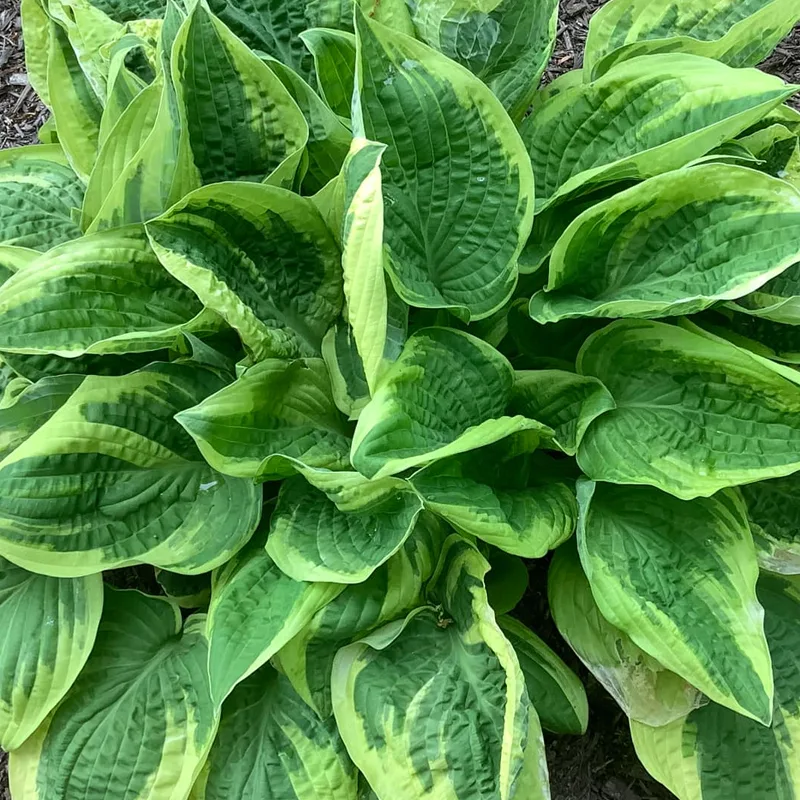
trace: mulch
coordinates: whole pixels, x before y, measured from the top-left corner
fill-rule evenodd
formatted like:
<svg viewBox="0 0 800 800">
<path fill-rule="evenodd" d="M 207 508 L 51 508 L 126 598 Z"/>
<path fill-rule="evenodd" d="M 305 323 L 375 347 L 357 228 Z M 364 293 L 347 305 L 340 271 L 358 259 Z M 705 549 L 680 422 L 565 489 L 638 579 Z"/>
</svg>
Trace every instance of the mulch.
<svg viewBox="0 0 800 800">
<path fill-rule="evenodd" d="M 542 589 L 546 582 L 547 559 L 531 564 L 531 584 L 539 590 L 528 594 L 519 608 L 521 618 L 549 643 L 580 676 L 587 688 L 591 707 L 590 731 L 583 737 L 547 736 L 547 752 L 551 778 L 552 800 L 671 800 L 673 795 L 649 777 L 639 763 L 633 750 L 625 718 L 614 702 L 577 660 L 555 630 Z M 19 17 L 19 0 L 10 0 L 10 6 L 0 11 L 0 149 L 36 142 L 36 131 L 47 118 L 48 113 L 27 82 Z M 605 0 L 561 0 L 557 45 L 544 79 L 548 81 L 569 70 L 580 67 L 590 16 Z M 799 24 L 762 66 L 764 70 L 800 85 L 800 28 Z M 0 751 L 0 800 L 11 800 L 6 775 L 6 756 Z M 795 97 L 792 103 L 800 110 L 800 97 Z"/>
</svg>

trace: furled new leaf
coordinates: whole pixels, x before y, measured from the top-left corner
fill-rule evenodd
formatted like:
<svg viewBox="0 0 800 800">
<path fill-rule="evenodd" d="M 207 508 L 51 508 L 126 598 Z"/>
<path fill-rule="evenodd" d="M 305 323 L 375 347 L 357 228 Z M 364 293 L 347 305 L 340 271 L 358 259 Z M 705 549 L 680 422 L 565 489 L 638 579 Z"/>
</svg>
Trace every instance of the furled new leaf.
<svg viewBox="0 0 800 800">
<path fill-rule="evenodd" d="M 119 591 L 106 586 L 103 612 L 93 652 L 73 687 L 40 732 L 11 756 L 10 785 L 27 784 L 26 800 L 69 800 L 76 797 L 146 797 L 150 800 L 174 800 L 187 797 L 214 739 L 218 718 L 210 696 L 206 666 L 208 643 L 203 631 L 206 617 L 199 615 L 190 618 L 182 629 L 180 609 L 173 602 L 134 591 Z"/>
<path fill-rule="evenodd" d="M 575 454 L 586 430 L 594 419 L 615 407 L 614 399 L 602 383 L 598 379 L 560 370 L 532 370 L 516 372 L 510 410 L 537 420 L 553 429 L 553 442 L 563 451 L 571 455 Z"/>
<path fill-rule="evenodd" d="M 578 450 L 578 463 L 589 478 L 623 484 L 650 484 L 683 499 L 712 495 L 721 488 L 791 474 L 800 468 L 800 391 L 794 372 L 719 339 L 664 323 L 620 319 L 590 336 L 578 356 L 578 372 L 599 378 L 612 394 L 617 407 L 597 417 L 588 428 Z"/>
<path fill-rule="evenodd" d="M 103 604 L 103 588 L 100 574 L 76 579 L 47 577 L 28 572 L 0 557 L 0 628 L 3 638 L 0 650 L 0 746 L 8 752 L 22 745 L 69 690 L 85 663 L 94 644 Z"/>
<path fill-rule="evenodd" d="M 419 331 L 409 338 L 399 358 L 392 364 L 370 402 L 361 412 L 354 436 L 351 454 L 352 465 L 367 477 L 382 477 L 493 443 L 514 433 L 525 430 L 548 434 L 550 429 L 538 422 L 518 416 L 504 416 L 513 385 L 513 371 L 507 360 L 491 346 L 468 334 L 445 328 L 428 328 Z"/>
<path fill-rule="evenodd" d="M 592 83 L 574 85 L 548 97 L 521 126 L 521 134 L 531 156 L 536 183 L 537 212 L 556 202 L 610 182 L 651 177 L 686 165 L 753 125 L 797 90 L 755 69 L 734 69 L 713 60 L 686 54 L 672 53 L 624 61 Z"/>
<path fill-rule="evenodd" d="M 292 800 L 357 800 L 358 773 L 348 756 L 332 718 L 320 719 L 295 691 L 287 678 L 266 664 L 238 685 L 224 703 L 218 733 L 209 755 L 206 770 L 192 796 L 192 800 L 263 800 L 270 797 Z"/>
<path fill-rule="evenodd" d="M 0 552 L 22 566 L 57 576 L 78 576 L 143 562 L 188 574 L 206 572 L 229 559 L 250 537 L 261 514 L 261 490 L 249 481 L 224 476 L 209 467 L 186 432 L 172 419 L 177 412 L 194 404 L 223 383 L 217 374 L 196 364 L 156 363 L 124 377 L 89 377 L 37 431 L 0 462 Z"/>
<path fill-rule="evenodd" d="M 542 324 L 582 316 L 617 317 L 659 317 L 695 313 L 719 301 L 744 297 L 800 260 L 800 191 L 781 180 L 744 167 L 716 164 L 707 164 L 654 177 L 591 207 L 576 219 L 557 242 L 550 257 L 548 285 L 531 299 L 530 315 Z"/>
<path fill-rule="evenodd" d="M 374 22 L 356 10 L 357 45 L 356 92 L 354 99 L 354 133 L 388 146 L 381 159 L 385 216 L 384 241 L 386 268 L 401 299 L 413 306 L 447 309 L 468 321 L 485 318 L 501 307 L 513 291 L 517 275 L 516 260 L 530 232 L 533 214 L 533 178 L 526 150 L 510 118 L 489 89 L 468 70 L 416 40 Z"/>
<path fill-rule="evenodd" d="M 625 487 L 581 481 L 578 486 L 579 511 L 578 542 L 581 560 L 596 601 L 603 615 L 650 655 L 694 685 L 714 701 L 769 726 L 771 717 L 773 688 L 772 667 L 763 630 L 763 611 L 756 600 L 757 560 L 744 505 L 736 492 L 721 492 L 713 497 L 683 501 L 649 487 Z"/>
<path fill-rule="evenodd" d="M 312 202 L 284 189 L 248 183 L 227 183 L 199 188 L 161 217 L 147 224 L 147 231 L 158 257 L 169 272 L 192 289 L 206 306 L 216 312 L 241 334 L 242 340 L 256 358 L 318 355 L 323 336 L 340 311 L 342 301 L 340 251 Z"/>
<path fill-rule="evenodd" d="M 714 703 L 698 709 L 666 726 L 655 728 L 635 722 L 631 722 L 631 732 L 637 755 L 651 774 L 664 784 L 681 800 L 723 800 L 737 795 L 752 800 L 796 800 L 800 795 L 800 778 L 798 756 L 800 736 L 800 713 L 797 706 L 800 693 L 800 671 L 796 655 L 800 646 L 800 587 L 797 580 L 763 576 L 759 581 L 758 596 L 766 611 L 764 623 L 775 672 L 775 697 L 772 726 L 768 728 Z"/>
<path fill-rule="evenodd" d="M 655 726 L 667 724 L 685 715 L 704 702 L 700 693 L 686 681 L 666 668 L 634 643 L 628 635 L 614 626 L 603 616 L 592 594 L 591 588 L 581 566 L 576 546 L 571 541 L 557 550 L 550 566 L 548 577 L 548 598 L 553 618 L 560 633 L 587 668 L 616 701 L 628 717 Z"/>
</svg>

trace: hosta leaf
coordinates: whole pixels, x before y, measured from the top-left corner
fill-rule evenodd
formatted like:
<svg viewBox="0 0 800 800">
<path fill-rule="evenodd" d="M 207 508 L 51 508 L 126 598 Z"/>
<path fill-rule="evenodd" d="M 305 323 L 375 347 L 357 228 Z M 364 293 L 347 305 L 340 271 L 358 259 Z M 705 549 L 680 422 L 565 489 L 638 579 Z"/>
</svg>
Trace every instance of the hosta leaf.
<svg viewBox="0 0 800 800">
<path fill-rule="evenodd" d="M 82 237 L 54 248 L 8 280 L 0 289 L 0 349 L 11 352 L 72 357 L 88 354 L 134 353 L 158 349 L 172 344 L 184 328 L 200 328 L 217 325 L 190 291 L 163 268 L 153 252 L 142 227 L 125 227 Z"/>
<path fill-rule="evenodd" d="M 742 487 L 742 493 L 746 502 L 751 529 L 759 551 L 759 560 L 762 568 L 778 573 L 789 574 L 800 574 L 800 507 L 799 499 L 800 477 L 793 475 L 787 477 L 755 483 Z"/>
<path fill-rule="evenodd" d="M 800 260 L 800 192 L 785 182 L 744 167 L 708 164 L 652 178 L 591 207 L 576 219 L 557 242 L 550 258 L 548 285 L 531 299 L 530 316 L 542 323 L 583 316 L 616 317 L 659 317 L 697 312 L 719 301 L 745 296 Z"/>
<path fill-rule="evenodd" d="M 406 613 L 422 601 L 423 587 L 434 572 L 443 541 L 443 529 L 432 515 L 423 513 L 418 518 L 413 532 L 396 553 L 361 583 L 349 585 L 333 600 L 316 614 L 308 625 L 285 645 L 278 654 L 279 664 L 301 696 L 323 717 L 331 715 L 331 672 L 336 651 L 373 629 Z"/>
<path fill-rule="evenodd" d="M 356 138 L 344 167 L 343 175 L 345 198 L 345 208 L 342 233 L 343 253 L 342 262 L 348 318 L 370 393 L 375 391 L 385 358 L 389 331 L 389 305 L 383 259 L 384 209 L 380 164 L 386 146 Z"/>
<path fill-rule="evenodd" d="M 327 371 L 320 359 L 304 359 L 290 362 L 269 359 L 253 366 L 235 381 L 197 405 L 178 414 L 175 418 L 192 436 L 209 464 L 223 473 L 241 477 L 272 479 L 294 474 L 289 458 L 313 468 L 348 469 L 349 427 L 334 406 Z"/>
<path fill-rule="evenodd" d="M 585 690 L 578 677 L 548 645 L 518 620 L 508 616 L 500 616 L 497 623 L 516 651 L 525 680 L 528 694 L 544 729 L 555 733 L 580 735 L 587 731 L 589 711 Z"/>
<path fill-rule="evenodd" d="M 649 772 L 676 794 L 679 800 L 723 800 L 737 795 L 752 800 L 794 800 L 800 796 L 800 777 L 797 758 L 800 735 L 800 714 L 797 701 L 800 694 L 800 672 L 796 655 L 800 646 L 800 587 L 796 581 L 764 576 L 759 581 L 758 594 L 766 612 L 764 622 L 775 671 L 775 698 L 772 727 L 768 728 L 716 704 L 709 704 L 664 727 L 654 728 L 632 721 L 631 732 L 637 754 Z"/>
<path fill-rule="evenodd" d="M 653 657 L 691 683 L 716 702 L 768 725 L 771 718 L 773 685 L 771 663 L 763 629 L 763 614 L 755 595 L 758 566 L 745 508 L 738 494 L 722 492 L 711 498 L 683 501 L 649 487 L 624 487 L 580 481 L 578 485 L 579 508 L 578 543 L 581 560 L 598 606 L 605 617 Z"/>
<path fill-rule="evenodd" d="M 152 135 L 162 109 L 163 95 L 165 91 L 163 79 L 158 79 L 141 91 L 122 113 L 101 147 L 88 183 L 82 211 L 82 223 L 85 230 L 108 227 L 106 218 L 96 220 L 128 164 L 136 158 L 141 149 Z M 115 220 L 125 222 L 130 214 L 123 208 L 114 208 L 116 215 Z M 138 222 L 142 219 L 131 219 Z"/>
<path fill-rule="evenodd" d="M 239 334 L 256 359 L 273 356 L 284 357 L 318 354 L 322 338 L 340 310 L 342 301 L 340 253 L 325 224 L 311 201 L 280 188 L 242 183 L 207 186 L 191 194 L 158 220 L 148 223 L 147 230 L 155 250 L 164 266 L 197 294 L 203 304 L 220 314 Z"/>
<path fill-rule="evenodd" d="M 411 480 L 428 509 L 441 516 L 458 531 L 469 537 L 476 537 L 508 552 L 527 558 L 540 558 L 567 539 L 574 531 L 577 518 L 577 507 L 574 490 L 566 483 L 546 475 L 539 478 L 525 455 L 500 463 L 501 455 L 496 448 L 481 448 L 471 453 L 440 461 L 416 473 Z"/>
<path fill-rule="evenodd" d="M 714 0 L 708 3 L 692 0 L 681 2 L 674 0 L 615 0 L 597 11 L 591 20 L 584 58 L 584 69 L 588 75 L 604 72 L 617 61 L 639 55 L 677 51 L 691 53 L 717 59 L 732 66 L 755 66 L 763 60 L 800 19 L 800 11 L 792 0 Z"/>
<path fill-rule="evenodd" d="M 77 579 L 52 578 L 28 572 L 0 557 L 0 628 L 3 632 L 3 645 L 0 651 L 0 746 L 7 751 L 16 749 L 31 735 L 67 692 L 79 674 L 93 646 L 103 605 L 103 589 L 100 574 Z"/>
<path fill-rule="evenodd" d="M 208 0 L 211 11 L 217 16 L 241 39 L 252 49 L 262 51 L 284 63 L 313 85 L 314 76 L 313 61 L 298 35 L 306 29 L 321 24 L 315 18 L 315 7 L 321 4 L 316 0 L 306 3 L 286 3 L 281 0 Z"/>
<path fill-rule="evenodd" d="M 106 587 L 103 614 L 92 654 L 75 684 L 42 732 L 14 753 L 10 767 L 12 784 L 29 773 L 35 776 L 35 789 L 24 795 L 31 800 L 68 800 L 75 797 L 147 797 L 151 800 L 169 800 L 187 796 L 210 748 L 218 721 L 209 691 L 206 664 L 208 644 L 204 634 L 205 616 L 192 616 L 182 629 L 179 607 L 166 599 Z"/>
<path fill-rule="evenodd" d="M 730 304 L 733 309 L 750 314 L 756 317 L 790 325 L 800 325 L 800 264 L 795 264 L 760 287 L 747 296 L 739 298 L 736 302 Z"/>
<path fill-rule="evenodd" d="M 200 186 L 201 177 L 193 161 L 186 120 L 181 116 L 181 108 L 177 92 L 172 80 L 171 53 L 184 16 L 175 3 L 170 0 L 160 31 L 159 60 L 161 76 L 154 81 L 155 86 L 162 85 L 159 108 L 152 129 L 133 156 L 124 166 L 116 163 L 107 165 L 112 153 L 127 157 L 127 148 L 131 138 L 140 140 L 142 122 L 139 115 L 147 98 L 142 98 L 131 108 L 127 110 L 112 136 L 117 142 L 106 141 L 90 181 L 90 202 L 96 202 L 95 192 L 104 196 L 102 204 L 87 231 L 147 221 L 161 214 L 185 195 Z M 93 207 L 87 206 L 83 224 L 88 225 Z"/>
<path fill-rule="evenodd" d="M 797 90 L 786 86 L 781 80 L 752 69 L 735 70 L 719 62 L 692 55 L 673 53 L 625 61 L 592 83 L 575 85 L 549 97 L 523 124 L 520 131 L 530 153 L 536 182 L 537 209 L 542 209 L 570 195 L 587 191 L 600 183 L 650 177 L 681 167 L 700 157 L 752 125 Z"/>
<path fill-rule="evenodd" d="M 329 330 L 323 339 L 321 353 L 329 374 L 333 399 L 338 409 L 351 420 L 356 420 L 364 407 L 370 399 L 369 390 L 363 364 L 357 350 L 352 329 L 344 320 L 340 320 Z"/>
<path fill-rule="evenodd" d="M 308 136 L 308 127 L 297 105 L 275 74 L 202 3 L 198 2 L 181 28 L 174 45 L 172 64 L 173 77 L 181 104 L 181 112 L 195 164 L 203 183 L 231 180 L 261 180 L 271 175 L 274 182 L 291 186 Z"/>
<path fill-rule="evenodd" d="M 300 631 L 304 628 L 316 613 L 334 599 L 343 588 L 334 584 L 297 582 L 283 573 L 256 540 L 252 545 L 226 565 L 215 577 L 209 611 L 208 633 L 210 644 L 208 664 L 212 696 L 219 705 L 237 684 L 264 664 Z"/>
<path fill-rule="evenodd" d="M 305 4 L 306 14 L 310 27 L 332 28 L 347 31 L 353 31 L 353 0 L 308 0 Z"/>
<path fill-rule="evenodd" d="M 20 16 L 24 31 L 25 59 L 25 67 L 29 83 L 37 95 L 45 105 L 50 106 L 50 102 L 47 77 L 47 68 L 51 37 L 50 19 L 46 6 L 46 0 L 21 0 L 20 7 Z M 51 116 L 49 122 L 55 122 Z"/>
<path fill-rule="evenodd" d="M 218 734 L 209 755 L 206 774 L 192 796 L 193 800 L 263 800 L 269 796 L 285 800 L 357 800 L 358 773 L 347 754 L 333 719 L 320 719 L 295 691 L 288 679 L 269 665 L 265 665 L 235 688 L 224 704 Z"/>
<path fill-rule="evenodd" d="M 517 276 L 516 261 L 530 231 L 533 213 L 533 180 L 525 147 L 508 115 L 486 86 L 466 69 L 419 42 L 372 21 L 357 10 L 356 19 L 358 49 L 354 125 L 356 135 L 389 144 L 381 162 L 386 223 L 384 233 L 386 267 L 401 298 L 412 306 L 447 309 L 468 321 L 487 317 L 503 305 L 513 291 Z"/>
<path fill-rule="evenodd" d="M 635 644 L 628 635 L 608 621 L 597 606 L 588 581 L 582 569 L 576 547 L 571 542 L 559 548 L 552 560 L 548 576 L 548 598 L 553 618 L 560 633 L 593 675 L 613 697 L 629 718 L 653 725 L 665 725 L 683 716 L 704 702 L 701 693 L 679 676 L 667 669 Z M 524 669 L 525 660 L 520 659 Z"/>
<path fill-rule="evenodd" d="M 67 162 L 60 145 L 34 145 L 26 147 L 10 149 L 0 153 L 0 244 L 44 251 L 81 235 L 80 229 L 73 220 L 73 209 L 80 208 L 83 201 L 83 186 Z"/>
<path fill-rule="evenodd" d="M 47 75 L 51 108 L 55 119 L 58 138 L 74 171 L 85 183 L 88 179 L 97 156 L 102 108 L 101 101 L 83 70 L 66 33 L 59 23 L 52 21 Z"/>
<path fill-rule="evenodd" d="M 142 19 L 155 19 L 163 16 L 167 5 L 167 0 L 91 0 L 92 4 L 116 21 L 121 22 L 127 22 Z"/>
<path fill-rule="evenodd" d="M 313 55 L 318 86 L 322 96 L 333 111 L 340 116 L 346 119 L 350 118 L 355 79 L 355 62 L 356 58 L 355 39 L 351 33 L 343 31 L 323 28 L 313 28 L 300 34 L 303 42 Z"/>
<path fill-rule="evenodd" d="M 272 518 L 270 533 L 266 549 L 281 569 L 296 580 L 344 583 L 360 583 L 399 549 L 410 534 L 422 507 L 422 501 L 412 488 L 399 479 L 389 478 L 371 482 L 357 474 L 343 472 L 343 480 L 355 479 L 348 491 L 353 498 L 345 511 L 339 509 L 331 497 L 311 486 L 300 476 L 287 479 L 282 486 Z"/>
<path fill-rule="evenodd" d="M 561 450 L 571 455 L 575 454 L 586 430 L 594 419 L 615 407 L 615 402 L 605 386 L 598 379 L 558 370 L 533 370 L 516 372 L 511 405 L 511 410 L 537 420 L 554 429 L 553 441 Z"/>
<path fill-rule="evenodd" d="M 323 101 L 305 80 L 288 67 L 273 59 L 265 59 L 269 67 L 281 81 L 297 104 L 306 120 L 309 132 L 306 153 L 308 157 L 308 170 L 302 181 L 302 190 L 304 194 L 314 193 L 320 190 L 330 181 L 338 176 L 349 149 L 352 138 L 351 132 Z"/>
<path fill-rule="evenodd" d="M 503 800 L 512 798 L 517 787 L 525 787 L 526 797 L 546 797 L 546 764 L 540 762 L 538 774 L 524 764 L 526 747 L 534 749 L 541 733 L 537 726 L 528 730 L 535 713 L 530 707 L 517 657 L 496 623 L 481 582 L 489 565 L 467 542 L 451 539 L 442 574 L 444 611 L 423 607 L 339 651 L 334 664 L 332 685 L 334 714 L 350 755 L 381 799 L 416 800 L 425 794 L 451 799 L 476 797 L 476 792 Z M 543 757 L 539 748 L 537 762 Z"/>
<path fill-rule="evenodd" d="M 11 367 L 15 373 L 33 382 L 49 377 L 73 375 L 125 375 L 142 368 L 156 360 L 168 360 L 168 350 L 154 352 L 102 356 L 90 355 L 71 358 L 49 355 L 26 355 L 2 352 L 2 361 Z"/>
<path fill-rule="evenodd" d="M 177 412 L 196 403 L 223 382 L 214 372 L 192 364 L 154 364 L 125 377 L 87 377 L 70 399 L 31 436 L 0 463 L 0 552 L 22 566 L 57 576 L 76 576 L 143 562 L 188 574 L 205 572 L 229 559 L 251 536 L 261 512 L 261 491 L 249 481 L 226 477 L 209 468 L 187 434 L 172 418 Z"/>
<path fill-rule="evenodd" d="M 370 402 L 361 412 L 352 445 L 351 458 L 354 467 L 368 477 L 382 477 L 492 443 L 519 431 L 528 430 L 547 433 L 550 429 L 538 422 L 521 417 L 504 417 L 513 384 L 513 370 L 505 358 L 488 344 L 465 333 L 445 328 L 429 328 L 417 332 L 409 338 L 399 358 L 392 364 Z"/>
<path fill-rule="evenodd" d="M 83 377 L 79 375 L 61 375 L 63 376 L 46 377 L 35 383 L 30 384 L 22 379 L 23 388 L 10 396 L 11 385 L 7 387 L 0 403 L 0 462 L 37 430 L 45 422 L 66 402 L 83 381 Z"/>
<path fill-rule="evenodd" d="M 416 35 L 422 40 L 464 66 L 486 83 L 514 119 L 520 119 L 529 106 L 554 47 L 556 34 L 558 10 L 558 0 L 494 0 L 488 3 L 477 0 L 437 0 L 433 2 L 412 0 L 408 3 Z"/>
<path fill-rule="evenodd" d="M 610 391 L 618 407 L 592 421 L 578 449 L 578 463 L 589 478 L 617 483 L 650 484 L 684 499 L 711 495 L 724 487 L 790 474 L 800 468 L 800 390 L 792 372 L 717 338 L 657 322 L 624 320 L 610 324 L 589 338 L 578 357 L 578 372 L 599 378 Z"/>
</svg>

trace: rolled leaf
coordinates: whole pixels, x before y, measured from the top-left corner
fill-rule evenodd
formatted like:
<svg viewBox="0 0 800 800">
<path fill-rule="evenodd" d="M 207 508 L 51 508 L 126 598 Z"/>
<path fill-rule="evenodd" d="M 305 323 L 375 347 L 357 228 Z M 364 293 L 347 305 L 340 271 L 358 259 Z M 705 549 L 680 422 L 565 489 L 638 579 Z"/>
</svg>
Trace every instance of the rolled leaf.
<svg viewBox="0 0 800 800">
<path fill-rule="evenodd" d="M 578 359 L 578 372 L 599 378 L 611 392 L 617 407 L 596 418 L 589 427 L 578 449 L 578 462 L 585 474 L 594 480 L 652 485 L 683 499 L 710 495 L 725 487 L 791 474 L 800 468 L 797 449 L 800 442 L 800 391 L 793 372 L 717 338 L 658 322 L 625 320 L 612 323 L 586 340 Z"/>
<path fill-rule="evenodd" d="M 147 231 L 160 261 L 172 275 L 192 289 L 206 306 L 219 314 L 237 331 L 256 359 L 318 354 L 322 338 L 340 310 L 342 301 L 340 252 L 324 222 L 311 201 L 283 189 L 247 183 L 230 183 L 206 187 L 193 192 L 159 219 L 147 224 Z"/>
<path fill-rule="evenodd" d="M 751 800 L 796 800 L 800 795 L 797 754 L 800 737 L 800 714 L 797 701 L 800 694 L 800 672 L 795 654 L 800 646 L 800 587 L 796 581 L 764 576 L 759 580 L 759 598 L 765 609 L 765 630 L 775 670 L 775 697 L 772 726 L 768 728 L 716 704 L 709 704 L 666 726 L 655 728 L 632 721 L 631 732 L 637 755 L 651 774 L 670 789 L 681 800 L 724 800 L 737 792 Z"/>
<path fill-rule="evenodd" d="M 0 652 L 0 746 L 8 752 L 20 747 L 64 696 L 77 678 L 93 647 L 103 606 L 103 586 L 100 574 L 77 579 L 52 578 L 28 572 L 0 557 L 0 628 L 3 632 L 3 646 Z"/>
<path fill-rule="evenodd" d="M 174 343 L 182 330 L 217 326 L 193 293 L 169 274 L 160 264 L 142 228 L 137 226 L 110 230 L 73 240 L 49 251 L 23 270 L 18 272 L 0 288 L 0 349 L 22 354 L 50 354 L 64 357 L 143 352 L 167 347 Z"/>
<path fill-rule="evenodd" d="M 793 0 L 723 0 L 679 2 L 675 0 L 615 0 L 597 11 L 591 19 L 584 57 L 584 69 L 587 75 L 602 73 L 618 61 L 640 55 L 665 52 L 686 52 L 713 58 L 735 67 L 755 66 L 764 60 L 800 19 L 800 12 Z"/>
<path fill-rule="evenodd" d="M 629 636 L 606 619 L 599 609 L 581 565 L 575 545 L 569 542 L 557 550 L 548 572 L 548 598 L 553 618 L 560 633 L 587 668 L 614 699 L 629 718 L 654 726 L 664 725 L 682 717 L 705 702 L 701 693 L 682 678 L 669 670 L 635 644 Z M 525 659 L 520 659 L 524 669 Z"/>
<path fill-rule="evenodd" d="M 208 662 L 211 692 L 216 703 L 220 704 L 237 684 L 264 664 L 309 623 L 313 616 L 341 592 L 342 587 L 333 584 L 297 582 L 283 573 L 255 540 L 249 548 L 230 562 L 215 576 L 209 610 L 208 631 L 210 646 Z"/>
<path fill-rule="evenodd" d="M 759 570 L 744 506 L 736 492 L 726 492 L 685 502 L 648 487 L 623 487 L 580 481 L 577 488 L 581 512 L 577 532 L 580 557 L 596 601 L 603 615 L 653 657 L 705 693 L 712 700 L 769 726 L 771 718 L 773 685 L 771 661 L 763 629 L 763 612 L 754 593 Z"/>
<path fill-rule="evenodd" d="M 190 434 L 208 462 L 221 472 L 238 477 L 273 479 L 295 474 L 294 460 L 312 468 L 347 469 L 349 465 L 350 428 L 334 406 L 327 370 L 320 359 L 303 359 L 289 362 L 268 358 L 250 368 L 239 378 L 199 404 L 177 414 L 176 419 Z"/>
<path fill-rule="evenodd" d="M 80 208 L 83 201 L 83 186 L 68 164 L 60 145 L 34 145 L 3 151 L 0 155 L 0 244 L 44 251 L 81 235 L 80 229 L 74 222 L 73 209 Z"/>
<path fill-rule="evenodd" d="M 384 240 L 386 267 L 401 298 L 414 307 L 445 308 L 467 321 L 485 318 L 502 306 L 513 291 L 517 275 L 516 260 L 530 232 L 533 215 L 533 179 L 526 150 L 510 118 L 489 89 L 465 68 L 406 35 L 392 31 L 356 11 L 357 46 L 356 93 L 354 100 L 354 133 L 373 141 L 390 143 L 381 160 L 385 214 Z"/>
<path fill-rule="evenodd" d="M 203 183 L 236 180 L 262 180 L 271 175 L 276 183 L 291 186 L 308 136 L 308 127 L 297 105 L 275 74 L 219 19 L 210 13 L 205 3 L 197 2 L 180 30 L 174 44 L 172 71 L 180 102 L 182 120 L 186 128 L 194 163 Z"/>
<path fill-rule="evenodd" d="M 702 156 L 755 123 L 797 90 L 755 69 L 736 70 L 718 62 L 698 56 L 675 53 L 625 61 L 591 83 L 575 85 L 549 97 L 521 126 L 521 133 L 531 157 L 536 183 L 537 212 L 564 198 L 589 191 L 598 184 L 631 179 L 643 179 L 679 168 Z"/>
<path fill-rule="evenodd" d="M 80 676 L 43 731 L 14 753 L 10 767 L 12 785 L 28 777 L 31 785 L 25 797 L 34 800 L 66 800 L 78 796 L 146 796 L 152 800 L 170 800 L 187 796 L 212 744 L 218 721 L 209 691 L 206 664 L 208 644 L 204 634 L 205 616 L 193 616 L 182 626 L 179 608 L 172 602 L 133 591 L 119 591 L 106 586 L 103 614 L 92 654 Z"/>
<path fill-rule="evenodd" d="M 660 317 L 694 313 L 722 300 L 731 300 L 747 295 L 800 260 L 800 192 L 783 181 L 743 167 L 715 164 L 707 164 L 652 178 L 582 212 L 556 243 L 549 262 L 549 282 L 531 299 L 530 315 L 541 324 L 582 316 L 617 317 Z"/>
<path fill-rule="evenodd" d="M 479 339 L 453 329 L 430 328 L 419 331 L 410 337 L 397 361 L 392 364 L 370 402 L 361 412 L 354 436 L 351 452 L 352 465 L 367 477 L 382 477 L 486 445 L 523 430 L 546 433 L 551 429 L 532 419 L 504 416 L 513 384 L 513 371 L 507 360 L 493 348 Z"/>
<path fill-rule="evenodd" d="M 350 118 L 355 79 L 356 46 L 354 36 L 348 32 L 323 28 L 313 28 L 300 34 L 302 41 L 313 55 L 318 86 L 323 97 L 330 108 L 337 114 L 346 119 Z"/>
<path fill-rule="evenodd" d="M 477 786 L 484 794 L 510 800 L 518 787 L 525 786 L 529 797 L 547 797 L 546 772 L 538 723 L 530 730 L 536 712 L 530 706 L 516 655 L 496 624 L 481 581 L 489 565 L 466 541 L 452 540 L 444 561 L 442 597 L 444 609 L 439 611 L 430 606 L 417 609 L 404 620 L 384 626 L 361 641 L 339 650 L 334 664 L 332 684 L 333 709 L 348 752 L 380 798 L 415 800 L 426 793 L 449 798 L 473 798 Z M 525 758 L 527 748 L 537 749 L 536 769 Z"/>
<path fill-rule="evenodd" d="M 575 454 L 586 430 L 595 418 L 615 407 L 615 402 L 603 384 L 597 379 L 559 370 L 533 370 L 516 372 L 511 405 L 513 411 L 538 420 L 553 429 L 553 442 L 564 452 L 571 455 Z"/>
<path fill-rule="evenodd" d="M 39 429 L 0 463 L 0 553 L 27 568 L 56 576 L 77 576 L 144 562 L 190 575 L 205 572 L 228 560 L 250 537 L 261 514 L 261 491 L 249 481 L 225 477 L 208 466 L 185 431 L 172 419 L 177 412 L 196 403 L 223 381 L 213 372 L 197 365 L 156 363 L 124 377 L 89 377 Z"/>
<path fill-rule="evenodd" d="M 282 486 L 271 522 L 270 535 L 266 545 L 267 551 L 284 572 L 299 581 L 327 581 L 337 583 L 360 583 L 399 549 L 411 533 L 422 507 L 422 501 L 409 485 L 400 479 L 388 478 L 371 482 L 356 473 L 342 473 L 344 480 L 353 479 L 347 491 L 351 498 L 346 511 L 340 510 L 329 496 L 309 485 L 303 477 L 288 478 Z"/>
<path fill-rule="evenodd" d="M 259 800 L 271 796 L 289 800 L 357 800 L 358 773 L 347 754 L 333 719 L 320 719 L 295 691 L 288 679 L 269 665 L 265 665 L 235 688 L 224 704 L 218 733 L 208 758 L 206 774 L 192 794 L 192 800 Z"/>
<path fill-rule="evenodd" d="M 539 717 L 543 728 L 554 733 L 579 735 L 587 732 L 589 709 L 585 691 L 578 677 L 546 643 L 519 621 L 509 616 L 499 616 L 498 621 L 499 626 L 514 648 L 525 678 L 528 695 Z"/>
</svg>

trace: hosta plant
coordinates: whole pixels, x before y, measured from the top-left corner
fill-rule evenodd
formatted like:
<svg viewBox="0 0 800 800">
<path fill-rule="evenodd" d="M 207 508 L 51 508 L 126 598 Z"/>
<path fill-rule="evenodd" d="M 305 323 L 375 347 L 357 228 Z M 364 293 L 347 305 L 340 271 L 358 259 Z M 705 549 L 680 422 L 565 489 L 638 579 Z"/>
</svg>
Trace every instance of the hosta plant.
<svg viewBox="0 0 800 800">
<path fill-rule="evenodd" d="M 529 559 L 550 558 L 547 592 L 553 618 L 564 639 L 630 718 L 633 742 L 644 766 L 682 800 L 799 800 L 800 784 L 800 114 L 786 103 L 800 89 L 754 68 L 800 19 L 797 0 L 611 0 L 592 20 L 582 68 L 540 85 L 556 36 L 557 0 L 305 0 L 22 0 L 30 82 L 53 113 L 35 145 L 0 153 L 0 746 L 9 751 L 13 800 L 421 800 L 545 800 L 550 794 L 542 731 L 579 736 L 588 725 L 587 697 L 576 675 L 525 622 Z M 149 592 L 116 588 L 128 567 L 150 573 Z"/>
</svg>

